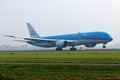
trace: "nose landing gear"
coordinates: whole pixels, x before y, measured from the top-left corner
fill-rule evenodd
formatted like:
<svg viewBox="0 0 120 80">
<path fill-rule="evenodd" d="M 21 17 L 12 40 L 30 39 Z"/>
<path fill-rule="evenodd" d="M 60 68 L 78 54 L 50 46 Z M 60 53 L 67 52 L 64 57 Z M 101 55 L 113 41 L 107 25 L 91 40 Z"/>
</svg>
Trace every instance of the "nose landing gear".
<svg viewBox="0 0 120 80">
<path fill-rule="evenodd" d="M 105 44 L 103 47 L 104 48 L 106 48 Z"/>
<path fill-rule="evenodd" d="M 103 48 L 106 48 L 106 44 L 108 43 L 104 43 L 103 46 Z"/>
</svg>

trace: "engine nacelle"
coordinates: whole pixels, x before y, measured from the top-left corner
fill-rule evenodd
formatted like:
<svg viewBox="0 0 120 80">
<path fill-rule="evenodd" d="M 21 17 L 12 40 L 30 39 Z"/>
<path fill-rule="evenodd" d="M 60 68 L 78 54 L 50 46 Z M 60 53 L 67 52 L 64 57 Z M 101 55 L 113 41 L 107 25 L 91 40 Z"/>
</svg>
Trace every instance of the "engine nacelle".
<svg viewBox="0 0 120 80">
<path fill-rule="evenodd" d="M 95 47 L 97 45 L 95 44 L 85 44 L 86 47 Z"/>
<path fill-rule="evenodd" d="M 56 47 L 61 48 L 63 48 L 67 46 L 67 41 L 62 40 L 58 40 L 56 43 Z"/>
</svg>

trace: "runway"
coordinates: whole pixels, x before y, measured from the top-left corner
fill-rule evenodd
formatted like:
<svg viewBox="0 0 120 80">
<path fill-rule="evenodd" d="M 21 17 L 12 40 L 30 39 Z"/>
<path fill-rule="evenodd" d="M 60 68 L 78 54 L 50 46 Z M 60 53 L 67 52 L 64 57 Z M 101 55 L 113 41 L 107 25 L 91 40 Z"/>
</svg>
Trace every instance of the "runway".
<svg viewBox="0 0 120 80">
<path fill-rule="evenodd" d="M 32 65 L 36 64 L 47 65 L 86 65 L 99 66 L 120 66 L 120 64 L 115 63 L 117 64 L 113 63 L 114 64 L 110 63 L 90 63 L 76 62 L 0 62 L 0 65 L 5 64 L 14 64 L 18 65 L 16 64 L 21 65 L 25 64 L 24 65 L 26 64 L 27 65 L 31 65 L 34 64 Z"/>
</svg>

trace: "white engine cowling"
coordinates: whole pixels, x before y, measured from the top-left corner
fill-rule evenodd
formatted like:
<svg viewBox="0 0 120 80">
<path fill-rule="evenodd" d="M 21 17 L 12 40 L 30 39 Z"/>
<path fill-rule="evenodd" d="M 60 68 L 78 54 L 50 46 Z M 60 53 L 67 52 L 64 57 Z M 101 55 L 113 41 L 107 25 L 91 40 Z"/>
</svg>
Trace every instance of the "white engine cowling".
<svg viewBox="0 0 120 80">
<path fill-rule="evenodd" d="M 85 44 L 86 47 L 95 47 L 97 45 L 95 44 Z"/>
<path fill-rule="evenodd" d="M 61 48 L 63 48 L 67 46 L 67 41 L 62 40 L 58 40 L 56 43 L 56 47 Z"/>
</svg>

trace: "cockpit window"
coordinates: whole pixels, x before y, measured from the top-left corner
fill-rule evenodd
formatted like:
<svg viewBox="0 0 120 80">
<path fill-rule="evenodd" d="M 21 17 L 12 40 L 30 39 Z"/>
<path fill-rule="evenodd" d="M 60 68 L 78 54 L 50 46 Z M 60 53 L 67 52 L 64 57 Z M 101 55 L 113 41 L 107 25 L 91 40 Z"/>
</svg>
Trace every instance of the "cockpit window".
<svg viewBox="0 0 120 80">
<path fill-rule="evenodd" d="M 104 36 L 108 36 L 108 34 L 104 34 Z"/>
</svg>

